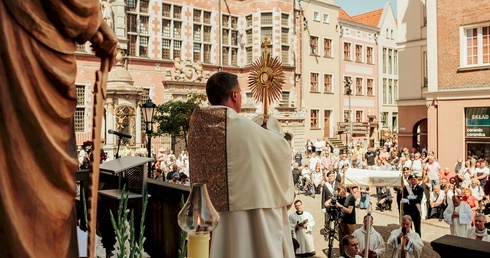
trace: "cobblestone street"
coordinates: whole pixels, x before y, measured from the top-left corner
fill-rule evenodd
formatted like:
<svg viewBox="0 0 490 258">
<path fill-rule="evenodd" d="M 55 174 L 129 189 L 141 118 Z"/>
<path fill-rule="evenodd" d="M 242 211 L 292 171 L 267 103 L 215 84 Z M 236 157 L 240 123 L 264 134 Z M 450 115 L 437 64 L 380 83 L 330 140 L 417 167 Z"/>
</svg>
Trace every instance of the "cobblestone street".
<svg viewBox="0 0 490 258">
<path fill-rule="evenodd" d="M 320 208 L 321 206 L 321 195 L 316 195 L 316 198 L 314 198 L 301 194 L 296 197 L 303 201 L 303 209 L 311 213 L 315 220 L 314 235 L 316 254 L 314 257 L 327 257 L 326 253 L 328 248 L 328 243 L 320 233 L 320 229 L 322 229 L 324 225 L 324 214 Z M 425 245 L 422 254 L 422 258 L 431 258 L 440 257 L 437 253 L 433 251 L 430 242 L 446 234 L 449 234 L 449 226 L 443 221 L 439 221 L 435 218 L 430 220 L 422 220 L 421 230 L 422 232 L 422 239 Z M 372 211 L 372 215 L 374 220 L 374 228 L 382 235 L 384 240 L 386 241 L 390 235 L 391 231 L 399 227 L 397 209 L 396 203 L 393 203 L 393 210 L 381 212 L 377 210 Z M 366 210 L 361 210 L 356 207 L 356 220 L 358 228 L 362 225 L 362 218 L 367 214 Z M 333 247 L 333 253 L 332 257 L 339 257 L 338 241 L 335 241 Z M 371 203 L 375 202 L 376 198 L 372 193 L 371 196 Z M 293 206 L 289 212 L 294 212 L 294 208 Z"/>
</svg>

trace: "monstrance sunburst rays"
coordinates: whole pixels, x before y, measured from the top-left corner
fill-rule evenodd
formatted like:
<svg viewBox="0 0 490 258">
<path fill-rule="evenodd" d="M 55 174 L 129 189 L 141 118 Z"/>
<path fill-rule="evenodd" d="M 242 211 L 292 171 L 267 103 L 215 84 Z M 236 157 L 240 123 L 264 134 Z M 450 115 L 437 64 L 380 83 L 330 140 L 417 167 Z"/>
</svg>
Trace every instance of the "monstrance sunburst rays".
<svg viewBox="0 0 490 258">
<path fill-rule="evenodd" d="M 281 97 L 282 89 L 282 84 L 284 83 L 285 79 L 284 73 L 282 69 L 282 63 L 278 57 L 271 57 L 268 51 L 268 46 L 270 43 L 266 38 L 262 44 L 263 52 L 261 56 L 251 64 L 252 68 L 252 71 L 249 76 L 248 80 L 248 84 L 252 92 L 254 99 L 258 102 L 263 102 L 263 115 L 266 120 L 268 117 L 268 106 Z"/>
</svg>

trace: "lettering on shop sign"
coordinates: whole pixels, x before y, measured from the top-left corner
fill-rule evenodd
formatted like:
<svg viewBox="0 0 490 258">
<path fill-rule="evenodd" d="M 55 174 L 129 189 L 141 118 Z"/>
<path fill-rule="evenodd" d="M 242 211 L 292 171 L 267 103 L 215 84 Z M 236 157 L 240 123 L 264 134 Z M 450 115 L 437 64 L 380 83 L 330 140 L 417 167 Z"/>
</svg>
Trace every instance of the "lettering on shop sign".
<svg viewBox="0 0 490 258">
<path fill-rule="evenodd" d="M 465 108 L 466 124 L 466 137 L 490 137 L 490 107 L 479 107 L 475 108 Z"/>
</svg>

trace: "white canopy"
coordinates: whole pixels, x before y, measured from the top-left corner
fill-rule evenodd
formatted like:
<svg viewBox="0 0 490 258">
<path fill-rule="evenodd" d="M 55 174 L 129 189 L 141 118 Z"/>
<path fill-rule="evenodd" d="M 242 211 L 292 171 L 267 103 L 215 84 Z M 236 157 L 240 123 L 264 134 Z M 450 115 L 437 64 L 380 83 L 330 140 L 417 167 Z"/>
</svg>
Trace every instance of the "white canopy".
<svg viewBox="0 0 490 258">
<path fill-rule="evenodd" d="M 347 186 L 355 186 L 353 185 L 361 186 L 378 187 L 387 186 L 394 187 L 398 186 L 402 186 L 401 177 L 401 171 L 387 171 L 371 170 L 350 168 L 345 172 L 344 185 Z"/>
</svg>

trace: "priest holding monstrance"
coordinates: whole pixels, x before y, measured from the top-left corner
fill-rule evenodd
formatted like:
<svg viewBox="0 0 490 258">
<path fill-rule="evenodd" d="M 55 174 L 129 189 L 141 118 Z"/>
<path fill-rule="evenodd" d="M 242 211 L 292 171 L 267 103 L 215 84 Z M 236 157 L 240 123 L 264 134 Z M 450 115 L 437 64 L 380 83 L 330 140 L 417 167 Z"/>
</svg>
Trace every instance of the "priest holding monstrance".
<svg viewBox="0 0 490 258">
<path fill-rule="evenodd" d="M 291 157 L 289 145 L 282 135 L 278 121 L 264 113 L 257 123 L 239 114 L 241 107 L 242 97 L 237 75 L 224 72 L 218 72 L 209 78 L 206 85 L 206 93 L 211 106 L 194 110 L 190 123 L 189 138 L 190 178 L 193 183 L 206 183 L 211 200 L 220 216 L 220 222 L 212 234 L 210 258 L 239 258 L 260 257 L 293 258 L 294 254 L 289 226 L 287 206 L 292 204 L 294 197 L 294 188 L 290 169 Z M 265 109 L 277 93 L 283 78 L 279 60 L 271 58 L 266 51 L 254 64 L 256 69 L 249 78 L 254 95 L 262 98 Z"/>
</svg>

